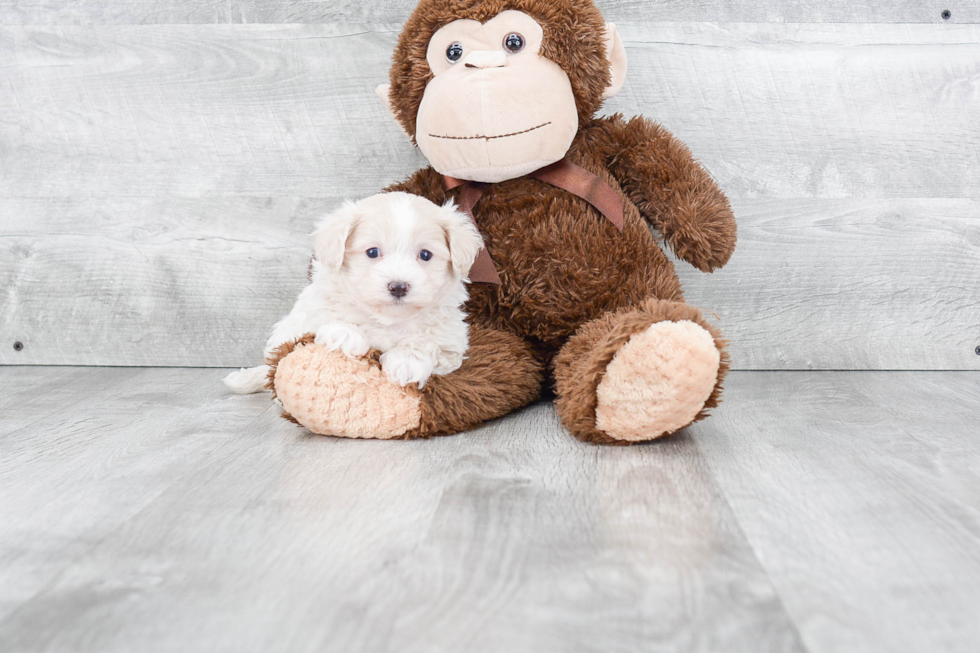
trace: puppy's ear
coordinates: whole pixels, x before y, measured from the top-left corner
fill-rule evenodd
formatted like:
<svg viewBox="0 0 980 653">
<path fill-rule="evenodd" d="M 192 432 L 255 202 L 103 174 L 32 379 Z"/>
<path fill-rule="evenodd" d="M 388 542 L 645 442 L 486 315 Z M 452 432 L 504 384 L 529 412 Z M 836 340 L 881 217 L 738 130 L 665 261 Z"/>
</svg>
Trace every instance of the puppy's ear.
<svg viewBox="0 0 980 653">
<path fill-rule="evenodd" d="M 461 212 L 450 202 L 441 207 L 442 219 L 442 226 L 445 232 L 450 252 L 451 264 L 455 273 L 462 277 L 466 277 L 477 256 L 484 245 L 483 240 L 478 230 L 468 216 Z"/>
<path fill-rule="evenodd" d="M 355 204 L 348 200 L 338 209 L 322 219 L 313 233 L 314 239 L 314 246 L 317 257 L 322 264 L 331 269 L 338 270 L 343 266 L 347 242 L 357 225 L 357 208 Z"/>
</svg>

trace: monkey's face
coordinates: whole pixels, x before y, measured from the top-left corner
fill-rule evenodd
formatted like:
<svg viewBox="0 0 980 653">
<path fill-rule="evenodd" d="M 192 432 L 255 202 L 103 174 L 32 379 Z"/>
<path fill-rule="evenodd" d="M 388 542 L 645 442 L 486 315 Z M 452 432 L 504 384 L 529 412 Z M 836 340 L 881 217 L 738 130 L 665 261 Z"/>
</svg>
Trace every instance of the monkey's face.
<svg viewBox="0 0 980 653">
<path fill-rule="evenodd" d="M 434 76 L 427 85 L 419 107 L 415 135 L 418 146 L 434 168 L 443 174 L 462 179 L 493 183 L 519 177 L 563 158 L 577 132 L 578 118 L 575 98 L 568 75 L 557 65 L 540 54 L 544 31 L 537 21 L 523 12 L 507 9 L 485 23 L 474 20 L 456 20 L 438 30 L 428 43 L 427 62 Z"/>
</svg>

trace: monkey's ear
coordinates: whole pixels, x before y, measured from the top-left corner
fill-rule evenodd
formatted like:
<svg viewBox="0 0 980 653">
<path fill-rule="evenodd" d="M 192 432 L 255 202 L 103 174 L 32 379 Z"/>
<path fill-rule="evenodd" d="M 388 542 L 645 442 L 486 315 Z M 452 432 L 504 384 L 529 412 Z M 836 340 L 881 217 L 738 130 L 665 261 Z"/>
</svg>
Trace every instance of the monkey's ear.
<svg viewBox="0 0 980 653">
<path fill-rule="evenodd" d="M 602 94 L 603 99 L 615 96 L 623 86 L 627 70 L 627 61 L 625 49 L 616 27 L 613 23 L 606 23 L 606 57 L 610 64 L 610 72 L 611 80 L 609 85 Z"/>
<path fill-rule="evenodd" d="M 381 100 L 388 112 L 390 116 L 406 136 L 411 137 L 405 129 L 401 122 L 397 118 L 392 107 L 389 94 L 390 90 L 390 84 L 386 83 L 379 85 L 376 89 L 376 94 Z"/>
</svg>

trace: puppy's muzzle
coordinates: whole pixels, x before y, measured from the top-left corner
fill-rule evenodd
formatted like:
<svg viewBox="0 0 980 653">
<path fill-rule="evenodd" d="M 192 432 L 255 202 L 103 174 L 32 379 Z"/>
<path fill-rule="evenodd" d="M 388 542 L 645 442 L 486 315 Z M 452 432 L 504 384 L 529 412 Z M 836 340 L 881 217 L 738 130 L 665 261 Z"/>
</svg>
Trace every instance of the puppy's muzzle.
<svg viewBox="0 0 980 653">
<path fill-rule="evenodd" d="M 398 299 L 402 298 L 408 294 L 410 286 L 407 282 L 395 281 L 388 284 L 388 288 L 389 292 L 394 298 Z"/>
</svg>

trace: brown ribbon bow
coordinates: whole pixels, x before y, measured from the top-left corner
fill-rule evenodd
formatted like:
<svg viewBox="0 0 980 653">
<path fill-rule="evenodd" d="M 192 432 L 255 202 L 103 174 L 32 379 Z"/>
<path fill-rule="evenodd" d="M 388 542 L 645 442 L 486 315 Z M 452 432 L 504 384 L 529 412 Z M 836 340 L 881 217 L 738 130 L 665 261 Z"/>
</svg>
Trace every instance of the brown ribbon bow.
<svg viewBox="0 0 980 653">
<path fill-rule="evenodd" d="M 588 202 L 601 213 L 622 233 L 624 222 L 624 214 L 622 200 L 612 187 L 596 175 L 564 158 L 557 162 L 530 173 L 529 176 L 567 191 Z M 445 192 L 461 187 L 458 200 L 460 210 L 464 213 L 476 224 L 473 209 L 490 184 L 463 180 L 443 175 L 442 180 Z M 500 278 L 485 247 L 480 252 L 469 273 L 470 281 L 475 282 L 501 284 Z"/>
</svg>

